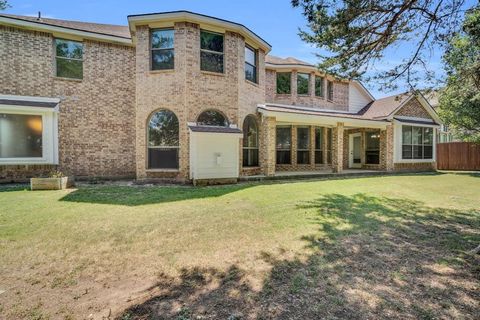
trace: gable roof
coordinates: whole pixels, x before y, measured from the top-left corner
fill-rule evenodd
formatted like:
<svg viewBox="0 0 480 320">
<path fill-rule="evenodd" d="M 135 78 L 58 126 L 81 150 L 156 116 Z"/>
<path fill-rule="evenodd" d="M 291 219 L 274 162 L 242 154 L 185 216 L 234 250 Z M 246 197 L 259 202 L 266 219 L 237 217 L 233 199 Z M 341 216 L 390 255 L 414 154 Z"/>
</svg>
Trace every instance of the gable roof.
<svg viewBox="0 0 480 320">
<path fill-rule="evenodd" d="M 127 39 L 131 39 L 130 32 L 128 26 L 95 23 L 65 20 L 45 18 L 41 18 L 39 19 L 36 17 L 25 16 L 1 13 L 0 16 L 1 17 L 17 20 L 28 22 L 40 25 L 60 27 L 72 30 L 89 32 L 98 34 L 124 38 Z"/>
<path fill-rule="evenodd" d="M 402 93 L 404 94 L 394 95 L 375 100 L 370 103 L 358 112 L 362 117 L 372 119 L 382 119 L 387 118 L 396 110 L 402 105 L 408 101 L 413 95 L 408 93 Z"/>
<path fill-rule="evenodd" d="M 292 57 L 282 58 L 276 56 L 270 55 L 266 55 L 265 57 L 265 61 L 267 64 L 276 65 L 295 65 L 304 66 L 315 67 L 314 65 L 309 63 Z"/>
</svg>

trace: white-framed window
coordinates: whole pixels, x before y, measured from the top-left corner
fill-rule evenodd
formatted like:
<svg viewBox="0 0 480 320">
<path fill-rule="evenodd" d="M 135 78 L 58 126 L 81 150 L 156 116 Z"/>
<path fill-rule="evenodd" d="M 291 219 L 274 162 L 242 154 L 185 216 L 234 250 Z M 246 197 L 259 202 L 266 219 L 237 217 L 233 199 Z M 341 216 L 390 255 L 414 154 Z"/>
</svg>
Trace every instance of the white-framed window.
<svg viewBox="0 0 480 320">
<path fill-rule="evenodd" d="M 62 78 L 83 79 L 83 43 L 76 41 L 62 39 L 54 39 L 55 51 L 55 75 Z"/>
<path fill-rule="evenodd" d="M 32 106 L 42 101 L 31 101 L 32 97 L 19 97 L 19 99 L 11 99 L 12 95 L 7 99 L 1 99 L 7 96 L 0 96 L 0 165 L 45 164 L 58 164 L 58 120 L 56 108 L 51 108 Z"/>
<path fill-rule="evenodd" d="M 201 30 L 200 35 L 200 67 L 202 71 L 205 71 L 217 73 L 224 73 L 224 35 L 217 33 L 204 30 Z"/>
<path fill-rule="evenodd" d="M 417 163 L 434 162 L 436 159 L 436 125 L 410 124 L 402 124 L 397 122 L 395 126 L 394 152 L 395 154 L 395 162 L 400 163 Z"/>
</svg>

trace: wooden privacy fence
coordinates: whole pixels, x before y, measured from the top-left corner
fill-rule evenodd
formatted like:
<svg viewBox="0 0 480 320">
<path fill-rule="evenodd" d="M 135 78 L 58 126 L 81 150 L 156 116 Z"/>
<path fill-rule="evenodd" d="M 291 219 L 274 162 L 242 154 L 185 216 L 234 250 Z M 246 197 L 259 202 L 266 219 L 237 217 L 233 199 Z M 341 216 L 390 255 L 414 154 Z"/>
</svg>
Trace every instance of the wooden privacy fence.
<svg viewBox="0 0 480 320">
<path fill-rule="evenodd" d="M 441 143 L 437 145 L 437 168 L 440 170 L 480 170 L 480 144 L 465 142 L 453 142 L 449 143 Z"/>
</svg>

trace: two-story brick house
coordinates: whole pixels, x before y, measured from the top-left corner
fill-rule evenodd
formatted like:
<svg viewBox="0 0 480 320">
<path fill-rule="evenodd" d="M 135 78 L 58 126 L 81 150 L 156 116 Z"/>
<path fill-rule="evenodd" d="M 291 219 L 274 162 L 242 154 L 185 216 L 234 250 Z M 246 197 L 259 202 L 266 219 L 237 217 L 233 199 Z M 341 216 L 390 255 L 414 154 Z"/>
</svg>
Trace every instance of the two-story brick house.
<svg viewBox="0 0 480 320">
<path fill-rule="evenodd" d="M 184 11 L 128 16 L 128 26 L 120 26 L 0 14 L 0 181 L 12 181 L 45 174 L 54 168 L 82 177 L 170 178 L 182 181 L 221 179 L 231 180 L 246 175 L 274 175 L 279 171 L 311 171 L 332 170 L 337 173 L 347 168 L 364 168 L 384 171 L 435 169 L 435 133 L 441 121 L 422 95 L 406 94 L 377 100 L 357 81 L 338 79 L 320 71 L 314 66 L 293 58 L 283 59 L 267 55 L 272 48 L 267 42 L 242 24 Z"/>
</svg>

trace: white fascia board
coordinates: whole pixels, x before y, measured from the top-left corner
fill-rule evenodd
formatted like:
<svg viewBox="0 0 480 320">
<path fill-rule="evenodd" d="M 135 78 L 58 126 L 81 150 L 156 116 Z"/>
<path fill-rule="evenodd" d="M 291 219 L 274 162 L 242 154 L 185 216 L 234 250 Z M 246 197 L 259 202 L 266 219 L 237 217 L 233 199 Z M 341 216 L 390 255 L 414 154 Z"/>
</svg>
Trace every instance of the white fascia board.
<svg viewBox="0 0 480 320">
<path fill-rule="evenodd" d="M 441 126 L 435 123 L 430 124 L 422 123 L 418 123 L 402 122 L 401 119 L 393 119 L 393 123 L 397 125 L 409 126 L 422 127 L 439 128 Z M 425 121 L 425 119 L 423 119 L 419 121 Z M 411 119 L 404 119 L 407 120 L 413 120 Z"/>
<path fill-rule="evenodd" d="M 0 16 L 0 24 L 15 26 L 26 29 L 33 30 L 41 31 L 51 33 L 55 36 L 60 36 L 64 37 L 70 35 L 77 38 L 88 39 L 106 42 L 110 42 L 129 46 L 133 45 L 132 39 L 128 38 L 120 37 L 104 34 L 80 30 L 57 26 L 49 25 L 43 23 L 39 23 L 31 21 L 27 21 L 23 20 Z"/>
<path fill-rule="evenodd" d="M 170 12 L 166 13 L 150 14 L 129 16 L 128 19 L 129 25 L 131 32 L 136 32 L 136 23 L 152 23 L 164 20 L 181 21 L 187 21 L 196 23 L 216 26 L 220 26 L 226 29 L 234 31 L 247 36 L 260 44 L 262 49 L 267 53 L 271 51 L 271 45 L 244 26 L 243 25 L 217 18 L 207 16 L 185 11 L 180 11 L 176 12 Z"/>
<path fill-rule="evenodd" d="M 330 116 L 314 115 L 294 113 L 273 111 L 258 108 L 258 111 L 264 116 L 275 117 L 277 122 L 295 123 L 302 124 L 325 126 L 336 126 L 340 122 L 344 123 L 344 126 L 353 127 L 361 127 L 374 128 L 385 129 L 390 123 L 383 121 L 377 121 L 358 119 Z"/>
<path fill-rule="evenodd" d="M 243 138 L 243 133 L 239 133 L 223 132 L 204 132 L 192 131 L 190 128 L 189 131 L 190 135 L 197 136 L 205 135 L 208 136 L 212 136 L 225 135 L 229 137 L 234 137 Z"/>
<path fill-rule="evenodd" d="M 41 102 L 45 102 L 58 103 L 60 102 L 60 98 L 43 97 L 29 96 L 9 95 L 1 95 L 0 93 L 0 100 L 4 99 L 5 100 L 20 100 L 24 101 Z"/>
</svg>

